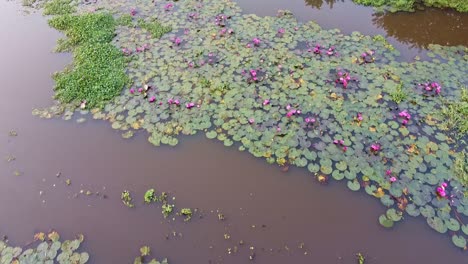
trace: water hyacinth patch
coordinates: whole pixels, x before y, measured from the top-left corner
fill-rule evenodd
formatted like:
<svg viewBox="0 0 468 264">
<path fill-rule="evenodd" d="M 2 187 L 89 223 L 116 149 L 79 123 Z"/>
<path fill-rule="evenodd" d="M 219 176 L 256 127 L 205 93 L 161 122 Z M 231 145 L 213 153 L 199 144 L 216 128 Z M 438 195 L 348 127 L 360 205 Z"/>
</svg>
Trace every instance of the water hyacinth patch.
<svg viewBox="0 0 468 264">
<path fill-rule="evenodd" d="M 149 142 L 157 146 L 178 144 L 178 137 L 201 132 L 211 139 L 220 140 L 227 146 L 238 145 L 239 149 L 283 167 L 291 166 L 306 167 L 313 177 L 321 182 L 326 182 L 330 179 L 346 180 L 349 188 L 356 191 L 362 190 L 381 201 L 384 206 L 393 209 L 378 219 L 386 226 L 392 226 L 405 214 L 431 219 L 437 214 L 444 218 L 440 222 L 428 221 L 430 227 L 440 230 L 459 215 L 468 216 L 468 200 L 463 191 L 466 187 L 461 184 L 452 168 L 457 155 L 466 149 L 466 133 L 457 141 L 450 136 L 453 128 L 442 125 L 445 118 L 436 116 L 435 109 L 441 109 L 443 99 L 454 101 L 461 97 L 460 87 L 467 86 L 466 71 L 468 64 L 464 47 L 430 47 L 435 56 L 432 61 L 399 62 L 398 52 L 390 47 L 383 37 L 366 36 L 357 32 L 347 35 L 335 30 L 323 30 L 314 22 L 298 23 L 290 13 L 283 11 L 275 18 L 265 18 L 241 13 L 240 9 L 233 1 L 215 0 L 203 2 L 189 0 L 176 2 L 178 7 L 169 12 L 162 5 L 143 2 L 134 3 L 139 17 L 148 22 L 151 17 L 158 17 L 158 23 L 173 28 L 172 32 L 159 38 L 152 38 L 152 33 L 143 27 L 119 28 L 112 43 L 120 50 L 125 47 L 141 47 L 143 43 L 148 43 L 148 50 L 131 54 L 126 70 L 135 88 L 142 84 L 150 84 L 158 88 L 146 91 L 142 88 L 115 96 L 102 110 L 90 110 L 97 119 L 109 120 L 115 128 L 123 130 L 143 129 L 149 132 Z M 122 1 L 101 0 L 95 6 L 127 15 L 129 10 L 121 7 Z M 64 112 L 67 107 L 57 106 L 46 111 L 34 111 L 40 117 L 51 117 Z M 448 199 L 438 199 L 437 189 L 442 181 L 447 183 L 445 190 Z M 445 88 L 436 97 L 437 85 L 432 86 L 434 79 Z M 455 231 L 458 245 L 467 234 Z M 165 103 L 149 103 L 151 95 Z M 416 84 L 429 81 L 429 90 Z M 176 37 L 184 40 L 179 46 L 173 45 Z M 361 63 L 376 55 L 377 59 L 369 63 Z M 258 48 L 252 40 L 256 38 L 260 41 Z M 229 38 L 228 30 L 237 33 Z M 124 120 L 116 120 L 115 116 L 123 116 Z M 391 175 L 385 174 L 391 166 Z"/>
</svg>

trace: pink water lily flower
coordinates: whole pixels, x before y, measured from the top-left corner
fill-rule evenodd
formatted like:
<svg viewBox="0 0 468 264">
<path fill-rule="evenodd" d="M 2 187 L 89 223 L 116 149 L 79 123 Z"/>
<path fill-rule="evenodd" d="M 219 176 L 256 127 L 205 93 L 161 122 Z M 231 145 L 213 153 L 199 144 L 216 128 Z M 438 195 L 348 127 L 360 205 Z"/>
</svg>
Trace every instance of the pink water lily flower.
<svg viewBox="0 0 468 264">
<path fill-rule="evenodd" d="M 265 106 L 269 104 L 270 104 L 270 100 L 266 99 L 265 99 L 262 104 L 264 105 L 262 106 Z"/>
<path fill-rule="evenodd" d="M 151 103 L 155 102 L 156 101 L 156 97 L 155 96 L 151 96 L 153 97 L 150 97 L 148 101 Z"/>
<path fill-rule="evenodd" d="M 386 172 L 386 176 L 388 176 L 392 175 L 392 173 L 391 169 L 387 169 Z"/>
<path fill-rule="evenodd" d="M 441 185 L 436 188 L 436 193 L 438 197 L 443 198 L 447 197 L 446 189 L 444 189 L 448 186 L 447 183 L 443 182 Z"/>
<path fill-rule="evenodd" d="M 356 118 L 357 118 L 358 121 L 362 121 L 363 119 L 362 113 L 358 113 Z"/>
<path fill-rule="evenodd" d="M 252 41 L 254 45 L 255 46 L 259 46 L 261 42 L 262 41 L 258 38 L 254 38 Z"/>
<path fill-rule="evenodd" d="M 381 150 L 381 148 L 380 144 L 372 144 L 370 148 L 372 150 L 370 151 L 377 152 Z"/>
<path fill-rule="evenodd" d="M 131 8 L 130 15 L 132 16 L 134 16 L 138 13 L 137 12 L 135 8 Z"/>
<path fill-rule="evenodd" d="M 122 48 L 122 53 L 126 56 L 128 56 L 132 54 L 132 51 L 127 48 Z"/>
<path fill-rule="evenodd" d="M 250 118 L 249 121 L 250 124 L 253 124 L 255 122 L 254 118 Z"/>
<path fill-rule="evenodd" d="M 165 11 L 169 11 L 174 7 L 173 3 L 169 3 L 164 6 Z"/>
<path fill-rule="evenodd" d="M 390 182 L 393 182 L 391 183 L 396 182 L 397 178 L 396 180 L 396 177 L 392 176 L 391 178 L 390 176 Z"/>
<path fill-rule="evenodd" d="M 278 33 L 282 35 L 283 34 L 285 33 L 285 29 L 283 28 L 279 28 L 278 31 Z"/>
<path fill-rule="evenodd" d="M 178 46 L 179 45 L 181 44 L 182 40 L 180 38 L 176 37 L 174 40 L 174 44 Z"/>
<path fill-rule="evenodd" d="M 191 102 L 186 104 L 186 108 L 189 109 L 193 108 L 195 105 L 195 103 Z"/>
<path fill-rule="evenodd" d="M 175 101 L 174 99 L 174 104 L 178 106 L 179 104 L 180 106 L 180 102 L 177 98 Z"/>
<path fill-rule="evenodd" d="M 135 93 L 135 89 L 133 88 L 131 88 L 130 91 L 131 94 L 134 94 Z"/>
<path fill-rule="evenodd" d="M 138 91 L 140 93 L 144 92 L 143 91 L 143 88 L 139 88 Z"/>
</svg>

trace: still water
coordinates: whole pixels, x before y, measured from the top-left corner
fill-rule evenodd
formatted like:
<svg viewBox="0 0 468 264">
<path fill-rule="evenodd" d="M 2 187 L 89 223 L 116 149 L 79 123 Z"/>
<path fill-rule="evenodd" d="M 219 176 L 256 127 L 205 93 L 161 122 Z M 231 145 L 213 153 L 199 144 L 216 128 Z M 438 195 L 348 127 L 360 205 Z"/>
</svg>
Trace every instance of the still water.
<svg viewBox="0 0 468 264">
<path fill-rule="evenodd" d="M 0 160 L 0 235 L 7 235 L 12 244 L 21 246 L 30 242 L 34 233 L 55 228 L 66 239 L 73 238 L 75 234 L 82 233 L 87 237 L 83 247 L 92 255 L 92 263 L 132 263 L 141 246 L 149 245 L 157 258 L 168 257 L 171 263 L 249 263 L 249 256 L 255 253 L 254 263 L 356 263 L 354 253 L 361 252 L 367 256 L 367 263 L 391 264 L 398 263 L 467 263 L 467 255 L 451 245 L 449 236 L 436 235 L 421 219 L 408 218 L 391 230 L 382 229 L 376 218 L 385 210 L 377 199 L 370 199 L 365 193 L 353 193 L 340 183 L 320 185 L 305 170 L 292 169 L 285 173 L 261 160 L 200 136 L 182 138 L 178 147 L 155 147 L 148 143 L 144 132 L 126 141 L 106 123 L 89 120 L 82 124 L 60 120 L 41 120 L 31 115 L 32 108 L 50 105 L 53 83 L 50 74 L 61 69 L 71 61 L 71 56 L 51 52 L 60 34 L 48 27 L 45 19 L 39 14 L 24 15 L 17 3 L 1 1 L 0 6 L 0 48 L 2 56 L 0 62 L 0 156 L 12 155 L 17 159 L 10 162 Z M 418 50 L 431 42 L 467 45 L 466 15 L 432 10 L 414 16 L 399 14 L 380 18 L 373 16 L 371 8 L 357 7 L 348 2 L 290 1 L 238 1 L 245 11 L 265 15 L 273 15 L 277 9 L 290 9 L 303 21 L 313 19 L 326 28 L 340 27 L 345 32 L 359 30 L 366 34 L 387 33 L 409 51 Z M 197 208 L 198 212 L 190 222 L 164 220 L 157 205 L 143 206 L 143 193 L 150 188 L 167 192 L 176 197 L 175 206 Z M 433 31 L 431 40 L 425 30 L 420 37 L 410 32 L 419 28 L 415 23 L 434 19 L 432 11 L 440 18 L 433 27 L 454 33 L 443 34 Z M 135 200 L 136 208 L 129 209 L 120 202 L 120 192 L 129 189 Z M 19 132 L 17 137 L 8 136 L 10 129 Z M 224 221 L 217 220 L 219 211 L 226 216 Z M 239 250 L 228 255 L 228 249 L 236 246 Z M 92 195 L 80 194 L 90 190 Z M 65 183 L 69 178 L 71 185 Z"/>
</svg>

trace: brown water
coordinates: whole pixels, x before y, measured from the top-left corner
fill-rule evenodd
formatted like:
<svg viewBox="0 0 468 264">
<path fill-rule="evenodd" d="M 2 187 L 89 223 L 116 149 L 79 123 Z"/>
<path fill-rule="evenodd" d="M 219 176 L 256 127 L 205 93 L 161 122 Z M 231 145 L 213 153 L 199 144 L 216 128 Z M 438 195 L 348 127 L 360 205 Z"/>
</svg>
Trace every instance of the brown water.
<svg viewBox="0 0 468 264">
<path fill-rule="evenodd" d="M 30 114 L 34 107 L 51 105 L 52 84 L 50 73 L 63 68 L 70 60 L 70 56 L 51 52 L 56 40 L 60 35 L 48 27 L 45 20 L 38 14 L 23 16 L 16 3 L 0 2 L 0 48 L 2 56 L 0 62 L 0 156 L 13 155 L 17 159 L 11 162 L 0 160 L 0 235 L 8 235 L 12 244 L 23 245 L 30 241 L 35 232 L 56 228 L 66 239 L 83 232 L 86 237 L 85 249 L 90 252 L 94 263 L 132 263 L 140 246 L 150 245 L 156 257 L 168 257 L 171 263 L 248 263 L 252 245 L 256 254 L 255 263 L 356 263 L 354 253 L 363 252 L 368 258 L 368 263 L 390 264 L 399 263 L 467 263 L 467 255 L 451 245 L 449 236 L 436 235 L 421 219 L 409 218 L 396 226 L 394 230 L 385 230 L 378 224 L 377 217 L 385 211 L 378 200 L 369 198 L 364 193 L 352 193 L 343 184 L 335 183 L 325 186 L 318 184 L 305 170 L 293 169 L 285 173 L 261 160 L 200 136 L 182 139 L 177 148 L 163 147 L 155 148 L 146 141 L 144 132 L 129 140 L 125 140 L 106 123 L 89 121 L 83 124 L 58 120 L 40 120 Z M 202 212 L 189 222 L 164 220 L 158 207 L 142 205 L 144 191 L 153 187 L 160 191 L 168 191 L 176 197 L 176 206 L 198 208 Z M 120 202 L 120 192 L 129 189 L 136 201 L 136 208 L 130 210 Z M 79 194 L 81 190 L 100 191 L 100 196 Z M 227 249 L 237 245 L 239 251 L 228 256 Z M 227 217 L 225 221 L 218 221 L 217 209 Z M 18 132 L 18 137 L 9 137 L 8 132 L 13 129 Z M 72 185 L 66 186 L 65 179 L 71 179 Z M 14 176 L 14 170 L 20 170 L 21 176 Z M 231 238 L 225 241 L 224 234 L 229 234 Z"/>
</svg>

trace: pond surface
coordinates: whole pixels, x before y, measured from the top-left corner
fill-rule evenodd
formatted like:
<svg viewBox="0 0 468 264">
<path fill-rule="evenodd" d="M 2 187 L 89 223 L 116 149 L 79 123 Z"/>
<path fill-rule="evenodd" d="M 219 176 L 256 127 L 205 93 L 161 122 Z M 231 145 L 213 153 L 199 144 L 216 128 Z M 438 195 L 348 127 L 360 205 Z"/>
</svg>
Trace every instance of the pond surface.
<svg viewBox="0 0 468 264">
<path fill-rule="evenodd" d="M 0 168 L 0 234 L 8 236 L 13 245 L 24 245 L 31 241 L 35 232 L 55 229 L 68 239 L 81 232 L 86 236 L 85 249 L 92 255 L 92 263 L 131 263 L 142 245 L 149 245 L 157 258 L 168 257 L 171 263 L 247 263 L 250 255 L 255 252 L 255 263 L 356 263 L 354 253 L 361 252 L 367 256 L 367 263 L 467 263 L 466 255 L 451 244 L 449 236 L 442 236 L 433 231 L 419 218 L 409 218 L 397 224 L 394 230 L 386 230 L 379 225 L 377 217 L 385 211 L 378 200 L 369 199 L 364 193 L 353 193 L 340 183 L 333 182 L 325 187 L 319 184 L 303 169 L 292 169 L 285 173 L 259 159 L 207 139 L 203 136 L 183 138 L 177 147 L 154 147 L 147 142 L 147 135 L 142 133 L 126 141 L 105 122 L 87 121 L 83 124 L 60 120 L 41 120 L 31 115 L 32 108 L 50 105 L 53 84 L 49 74 L 62 69 L 71 59 L 69 55 L 51 53 L 60 34 L 48 27 L 45 19 L 39 14 L 23 16 L 17 3 L 1 1 L 0 6 L 0 49 L 4 51 L 0 65 L 1 92 L 0 103 L 0 154 L 4 157 L 11 155 L 17 158 L 9 163 L 2 158 Z M 340 27 L 346 32 L 358 30 L 366 34 L 383 30 L 370 24 L 372 9 L 354 6 L 348 2 L 335 4 L 331 10 L 325 2 L 321 10 L 304 6 L 302 1 L 278 1 L 261 2 L 239 1 L 245 11 L 266 15 L 274 14 L 276 9 L 291 9 L 302 20 L 315 19 L 324 27 Z M 176 207 L 200 208 L 191 222 L 165 220 L 156 206 L 143 206 L 143 193 L 150 188 L 167 192 L 176 197 Z M 423 18 L 432 17 L 431 12 L 447 18 L 437 26 L 451 28 L 449 19 L 464 21 L 451 23 L 466 29 L 466 16 L 433 10 L 417 15 Z M 390 30 L 397 40 L 408 34 L 408 46 L 423 47 L 431 38 L 414 36 L 409 26 L 405 34 Z M 466 36 L 457 31 L 446 35 L 434 33 L 434 40 L 467 45 Z M 128 189 L 134 197 L 136 208 L 130 210 L 120 202 L 120 192 Z M 350 16 L 356 9 L 362 21 L 354 24 L 341 21 L 337 14 L 347 10 Z M 407 21 L 399 17 L 389 18 L 382 24 L 393 25 L 391 21 Z M 227 216 L 224 221 L 218 221 L 218 211 Z M 17 137 L 8 136 L 10 129 L 19 132 Z M 228 248 L 234 249 L 237 245 L 238 251 L 228 255 Z M 100 194 L 84 195 L 81 190 Z M 72 181 L 69 186 L 65 183 L 68 178 Z M 21 176 L 14 176 L 16 170 Z"/>
</svg>

